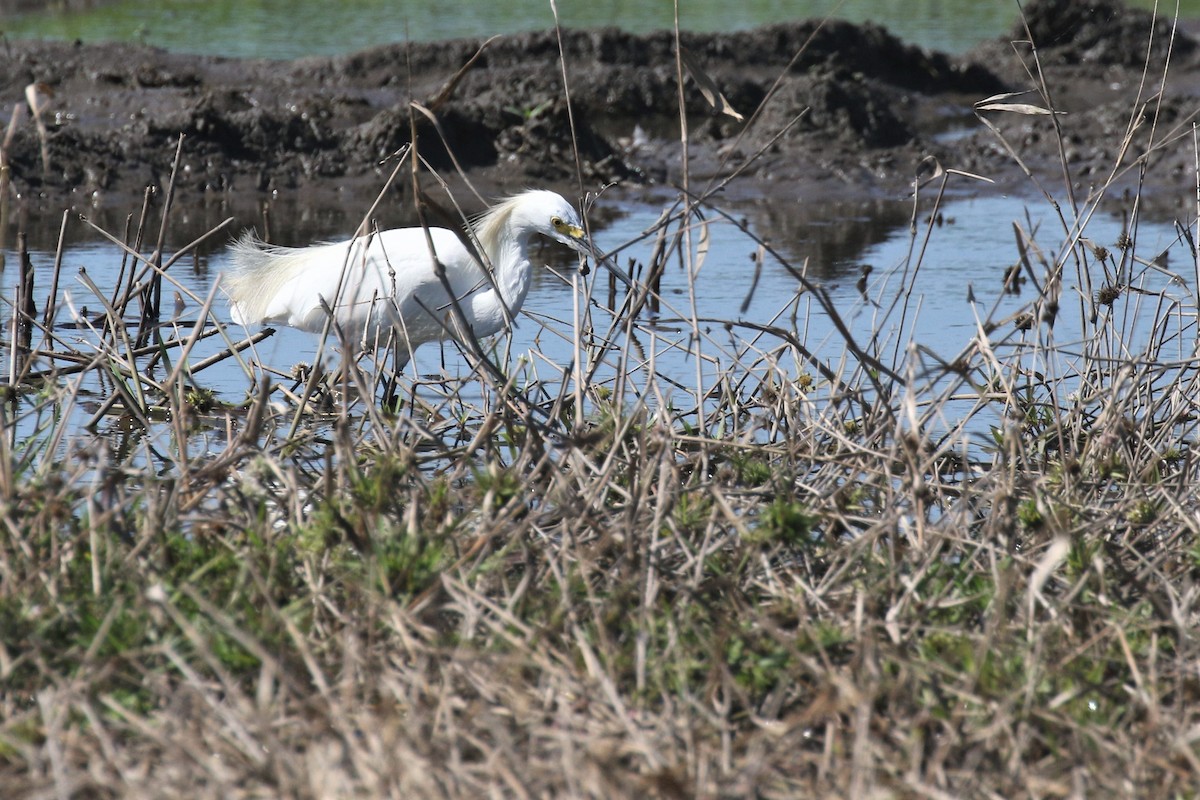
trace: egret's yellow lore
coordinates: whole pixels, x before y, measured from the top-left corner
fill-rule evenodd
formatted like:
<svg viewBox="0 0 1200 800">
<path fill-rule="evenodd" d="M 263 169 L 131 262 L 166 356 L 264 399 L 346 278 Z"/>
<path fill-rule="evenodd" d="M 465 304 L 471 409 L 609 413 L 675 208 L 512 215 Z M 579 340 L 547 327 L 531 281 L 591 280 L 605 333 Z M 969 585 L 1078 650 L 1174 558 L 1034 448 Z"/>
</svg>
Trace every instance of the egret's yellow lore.
<svg viewBox="0 0 1200 800">
<path fill-rule="evenodd" d="M 472 226 L 473 237 L 493 269 L 490 281 L 481 260 L 449 229 L 418 227 L 388 230 L 348 241 L 300 248 L 270 247 L 248 234 L 233 245 L 233 268 L 223 279 L 234 322 L 245 325 L 256 323 L 280 324 L 312 332 L 322 332 L 330 312 L 342 334 L 349 342 L 385 342 L 393 330 L 397 335 L 399 360 L 403 365 L 421 343 L 460 334 L 447 284 L 468 328 L 478 338 L 501 331 L 523 304 L 531 284 L 530 240 L 535 233 L 547 236 L 599 261 L 599 254 L 585 234 L 576 210 L 561 196 L 551 191 L 533 190 L 508 198 L 483 213 Z M 434 256 L 445 266 L 445 284 L 435 272 Z"/>
</svg>

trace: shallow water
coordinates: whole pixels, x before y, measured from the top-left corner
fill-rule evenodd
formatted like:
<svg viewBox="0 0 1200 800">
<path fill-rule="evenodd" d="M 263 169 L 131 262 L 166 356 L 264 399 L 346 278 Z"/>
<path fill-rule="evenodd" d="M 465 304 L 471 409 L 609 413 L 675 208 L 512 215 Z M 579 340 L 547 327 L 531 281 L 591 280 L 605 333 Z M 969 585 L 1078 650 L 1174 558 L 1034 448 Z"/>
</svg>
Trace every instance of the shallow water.
<svg viewBox="0 0 1200 800">
<path fill-rule="evenodd" d="M 697 383 L 708 389 L 719 372 L 751 360 L 745 346 L 771 347 L 779 342 L 737 325 L 741 320 L 789 329 L 826 363 L 837 364 L 846 351 L 844 340 L 810 293 L 802 293 L 793 270 L 801 271 L 824 288 L 859 344 L 902 372 L 913 344 L 949 362 L 979 334 L 980 320 L 1009 318 L 1034 298 L 1028 285 L 1019 295 L 1004 292 L 1004 272 L 1019 259 L 1013 225 L 1032 232 L 1046 259 L 1056 261 L 1066 233 L 1050 205 L 1025 201 L 998 194 L 947 203 L 935 219 L 925 206 L 914 215 L 911 202 L 900 201 L 859 206 L 814 206 L 802 203 L 744 204 L 723 209 L 747 226 L 748 233 L 714 212 L 691 230 L 693 254 L 705 240 L 708 250 L 698 270 L 674 259 L 664 273 L 659 324 L 640 333 L 637 345 L 653 355 L 666 403 L 693 406 Z M 585 290 L 599 307 L 607 303 L 607 279 L 579 279 L 572 255 L 549 246 L 540 254 L 554 269 L 539 269 L 515 332 L 493 339 L 497 358 L 531 363 L 531 375 L 556 385 L 574 354 L 576 309 L 586 306 Z M 81 269 L 107 295 L 112 291 L 123 262 L 120 250 L 76 221 L 63 256 L 60 323 L 93 317 L 102 303 L 78 280 Z M 596 241 L 622 265 L 647 262 L 654 241 L 643 234 L 659 219 L 662 203 L 605 203 L 593 216 Z M 1146 223 L 1138 229 L 1137 252 L 1146 261 L 1163 252 L 1182 279 L 1156 267 L 1138 266 L 1132 284 L 1186 300 L 1193 289 L 1191 255 L 1171 225 Z M 170 273 L 187 299 L 178 326 L 185 334 L 229 259 L 222 245 L 181 260 Z M 307 216 L 278 203 L 272 210 L 276 241 L 293 244 L 348 235 L 359 219 L 335 210 Z M 246 357 L 283 373 L 317 356 L 316 336 L 281 328 Z M 1125 293 L 1114 307 L 1124 349 L 1145 348 L 1156 295 Z M 1068 268 L 1055 340 L 1069 349 L 1078 349 L 1081 336 L 1080 302 L 1095 295 L 1105 279 L 1097 273 L 1090 287 L 1081 286 Z M 198 382 L 231 403 L 244 399 L 251 385 L 247 373 L 232 360 L 204 370 Z M 454 346 L 430 344 L 421 347 L 409 372 L 465 377 L 470 368 Z M 168 253 L 218 223 L 229 209 L 217 207 L 181 211 L 172 223 Z M 38 309 L 44 308 L 53 267 L 56 233 L 43 228 L 30 242 Z M 1125 225 L 1121 219 L 1098 212 L 1087 224 L 1086 238 L 1113 251 Z M 6 242 L 0 292 L 10 307 L 18 272 L 12 242 Z M 997 329 L 992 338 L 1011 348 L 1037 334 L 1016 334 L 1011 321 Z M 60 327 L 58 333 L 70 344 L 96 340 L 84 328 Z M 192 355 L 193 363 L 227 346 L 216 336 L 200 344 Z M 755 263 L 756 237 L 766 240 L 778 255 Z M 80 425 L 96 410 L 94 403 L 75 409 Z M 223 300 L 217 299 L 214 315 L 225 323 L 230 319 Z M 1174 341 L 1174 358 L 1190 355 L 1190 344 Z M 173 290 L 165 288 L 164 317 L 171 316 Z M 611 383 L 614 370 L 600 369 L 596 380 Z M 643 374 L 629 377 L 635 392 L 647 381 Z M 598 306 L 593 324 L 603 330 L 606 316 Z M 104 386 L 84 385 L 102 397 L 109 391 Z M 700 318 L 698 341 L 688 319 Z M 1132 324 L 1118 319 L 1141 308 Z M 337 363 L 330 347 L 326 362 Z M 864 265 L 872 269 L 861 283 Z M 0 370 L 8 371 L 6 352 Z M 976 433 L 986 437 L 986 423 Z"/>
</svg>

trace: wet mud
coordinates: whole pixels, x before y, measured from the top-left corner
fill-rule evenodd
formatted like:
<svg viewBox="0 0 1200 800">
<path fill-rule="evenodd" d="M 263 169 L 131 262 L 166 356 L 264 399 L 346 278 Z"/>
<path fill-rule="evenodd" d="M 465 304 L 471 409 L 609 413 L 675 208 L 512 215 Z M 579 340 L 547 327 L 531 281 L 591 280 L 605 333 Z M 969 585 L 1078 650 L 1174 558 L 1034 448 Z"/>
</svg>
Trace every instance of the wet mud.
<svg viewBox="0 0 1200 800">
<path fill-rule="evenodd" d="M 32 83 L 46 87 L 41 133 L 26 107 L 4 146 L 10 201 L 49 208 L 135 202 L 148 186 L 165 187 L 183 136 L 175 187 L 179 201 L 256 196 L 359 197 L 364 204 L 386 185 L 399 153 L 417 136 L 418 151 L 429 167 L 457 187 L 467 179 L 487 195 L 535 185 L 644 194 L 679 186 L 684 179 L 679 107 L 682 94 L 687 124 L 688 180 L 695 189 L 723 180 L 729 197 L 776 197 L 799 201 L 896 198 L 948 168 L 986 176 L 1002 189 L 1082 201 L 1100 191 L 1114 198 L 1138 191 L 1167 210 L 1195 205 L 1195 156 L 1191 129 L 1200 108 L 1197 40 L 1169 23 L 1109 0 L 1039 0 L 1026 5 L 1026 19 L 1008 35 L 957 58 L 908 46 L 877 26 L 810 21 L 727 34 L 684 34 L 683 90 L 671 32 L 637 36 L 613 30 L 563 32 L 561 44 L 553 31 L 497 38 L 381 47 L 340 57 L 279 62 L 182 55 L 136 45 L 9 41 L 0 49 L 0 124 L 5 125 Z M 1007 110 L 977 110 L 978 101 L 1006 92 L 1028 92 L 1005 100 Z M 739 118 L 713 109 L 702 88 L 716 87 Z M 956 176 L 951 191 L 973 192 L 978 184 Z M 405 172 L 393 191 L 405 192 L 412 181 Z"/>
</svg>

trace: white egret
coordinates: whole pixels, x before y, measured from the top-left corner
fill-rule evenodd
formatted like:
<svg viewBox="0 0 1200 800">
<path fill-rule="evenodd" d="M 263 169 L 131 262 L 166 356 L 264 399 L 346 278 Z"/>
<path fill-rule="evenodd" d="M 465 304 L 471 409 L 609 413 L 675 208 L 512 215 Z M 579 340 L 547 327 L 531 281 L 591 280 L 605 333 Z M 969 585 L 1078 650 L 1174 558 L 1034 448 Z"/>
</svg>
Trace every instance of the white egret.
<svg viewBox="0 0 1200 800">
<path fill-rule="evenodd" d="M 530 238 L 539 233 L 599 261 L 599 254 L 585 234 L 576 211 L 563 197 L 551 191 L 533 190 L 510 197 L 487 210 L 471 225 L 473 238 L 492 267 L 490 280 L 479 258 L 449 229 L 416 227 L 389 230 L 343 242 L 296 248 L 268 246 L 249 233 L 233 245 L 233 270 L 222 279 L 235 323 L 274 323 L 314 332 L 322 332 L 330 311 L 348 342 L 383 342 L 393 329 L 398 336 L 397 359 L 402 367 L 421 343 L 461 334 L 454 308 L 455 300 L 466 324 L 476 338 L 502 331 L 523 304 L 531 284 Z M 436 275 L 433 256 L 445 267 L 445 283 Z"/>
</svg>

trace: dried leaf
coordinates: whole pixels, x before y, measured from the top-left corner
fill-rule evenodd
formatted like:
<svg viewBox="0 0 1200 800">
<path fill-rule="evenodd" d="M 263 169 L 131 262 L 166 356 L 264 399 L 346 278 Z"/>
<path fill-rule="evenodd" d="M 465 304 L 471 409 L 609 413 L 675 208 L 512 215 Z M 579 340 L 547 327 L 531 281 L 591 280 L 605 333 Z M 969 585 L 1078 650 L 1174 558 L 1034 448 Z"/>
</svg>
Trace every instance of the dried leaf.
<svg viewBox="0 0 1200 800">
<path fill-rule="evenodd" d="M 49 172 L 48 130 L 42 116 L 45 109 L 49 106 L 54 94 L 53 88 L 44 83 L 37 82 L 28 84 L 25 88 L 25 96 L 33 116 L 39 139 L 43 175 Z"/>
<path fill-rule="evenodd" d="M 55 94 L 53 88 L 47 84 L 38 82 L 28 84 L 25 88 L 25 95 L 31 110 L 35 116 L 39 115 Z"/>
<path fill-rule="evenodd" d="M 679 51 L 683 63 L 705 99 L 716 111 L 730 116 L 739 121 L 743 121 L 744 117 L 733 108 L 718 88 L 716 84 L 703 70 L 697 61 L 686 48 L 680 46 Z"/>
<path fill-rule="evenodd" d="M 957 169 L 949 168 L 946 169 L 946 173 L 962 176 L 971 179 L 992 184 L 996 183 L 994 180 L 985 176 Z"/>
<path fill-rule="evenodd" d="M 699 239 L 696 250 L 696 258 L 694 262 L 693 277 L 698 274 L 706 259 L 710 246 L 709 224 L 707 220 L 701 220 L 699 225 L 700 231 Z"/>
<path fill-rule="evenodd" d="M 995 111 L 1015 113 L 1030 115 L 1050 115 L 1056 113 L 1061 114 L 1065 112 L 1053 112 L 1040 106 L 1027 103 L 1011 103 L 1007 100 L 1028 94 L 1030 92 L 1009 92 L 995 95 L 980 101 L 973 106 L 976 111 Z"/>
<path fill-rule="evenodd" d="M 1027 596 L 1028 610 L 1032 620 L 1038 600 L 1050 607 L 1042 594 L 1042 590 L 1053 573 L 1066 558 L 1070 551 L 1070 540 L 1064 536 L 1057 536 L 1042 555 L 1029 580 Z"/>
<path fill-rule="evenodd" d="M 919 182 L 923 185 L 928 183 L 941 177 L 945 174 L 945 170 L 938 159 L 931 155 L 927 155 L 918 164 L 916 170 L 916 176 Z"/>
<path fill-rule="evenodd" d="M 1065 112 L 1053 112 L 1042 107 L 1026 104 L 1015 103 L 1015 104 L 996 103 L 992 104 L 980 104 L 975 106 L 976 111 L 995 111 L 1008 112 L 1029 115 L 1051 115 L 1055 113 L 1061 114 Z"/>
<path fill-rule="evenodd" d="M 994 95 L 977 102 L 976 107 L 986 104 L 1007 102 L 1013 98 L 1022 97 L 1031 93 L 1029 90 L 1015 92 L 1005 92 Z"/>
</svg>

